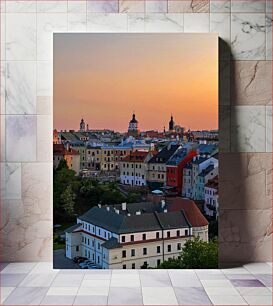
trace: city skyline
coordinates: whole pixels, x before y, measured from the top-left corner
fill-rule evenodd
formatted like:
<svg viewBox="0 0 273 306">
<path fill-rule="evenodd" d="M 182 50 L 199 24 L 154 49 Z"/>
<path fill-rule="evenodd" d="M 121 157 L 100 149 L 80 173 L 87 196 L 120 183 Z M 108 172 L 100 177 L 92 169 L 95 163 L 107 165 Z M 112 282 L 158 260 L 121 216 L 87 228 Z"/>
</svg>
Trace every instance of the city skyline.
<svg viewBox="0 0 273 306">
<path fill-rule="evenodd" d="M 127 131 L 129 121 L 134 110 L 141 130 L 154 130 L 163 131 L 164 125 L 167 131 L 171 113 L 176 124 L 194 130 L 205 130 L 218 129 L 218 40 L 216 34 L 71 34 L 54 34 L 54 128 L 60 130 L 79 129 L 79 118 L 84 118 L 90 129 L 109 129 L 121 132 Z"/>
</svg>

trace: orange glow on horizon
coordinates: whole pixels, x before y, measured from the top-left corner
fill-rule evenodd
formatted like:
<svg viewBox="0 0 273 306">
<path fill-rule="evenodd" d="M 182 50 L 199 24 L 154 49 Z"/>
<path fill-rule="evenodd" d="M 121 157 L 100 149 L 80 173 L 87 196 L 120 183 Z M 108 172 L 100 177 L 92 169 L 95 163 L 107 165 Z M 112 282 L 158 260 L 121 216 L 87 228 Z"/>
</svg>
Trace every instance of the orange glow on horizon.
<svg viewBox="0 0 273 306">
<path fill-rule="evenodd" d="M 101 129 L 105 128 L 120 131 L 127 131 L 129 121 L 134 110 L 141 130 L 163 130 L 165 125 L 166 129 L 172 112 L 175 123 L 193 130 L 202 129 L 218 129 L 218 36 L 214 34 L 116 34 L 54 34 L 54 128 L 61 129 L 79 129 L 79 123 L 82 116 L 91 129 Z"/>
</svg>

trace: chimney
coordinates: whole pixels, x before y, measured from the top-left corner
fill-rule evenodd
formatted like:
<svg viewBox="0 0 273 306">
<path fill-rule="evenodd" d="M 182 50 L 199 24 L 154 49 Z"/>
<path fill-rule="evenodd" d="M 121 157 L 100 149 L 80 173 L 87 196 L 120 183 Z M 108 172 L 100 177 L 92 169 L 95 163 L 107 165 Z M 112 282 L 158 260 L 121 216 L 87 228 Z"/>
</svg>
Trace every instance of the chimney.
<svg viewBox="0 0 273 306">
<path fill-rule="evenodd" d="M 140 210 L 136 212 L 136 215 L 141 215 L 141 211 Z"/>
<path fill-rule="evenodd" d="M 161 201 L 161 207 L 164 208 L 165 206 L 165 200 L 163 198 Z"/>
<path fill-rule="evenodd" d="M 125 202 L 123 203 L 122 204 L 122 210 L 125 211 L 126 209 L 126 205 L 127 207 L 126 202 Z"/>
</svg>

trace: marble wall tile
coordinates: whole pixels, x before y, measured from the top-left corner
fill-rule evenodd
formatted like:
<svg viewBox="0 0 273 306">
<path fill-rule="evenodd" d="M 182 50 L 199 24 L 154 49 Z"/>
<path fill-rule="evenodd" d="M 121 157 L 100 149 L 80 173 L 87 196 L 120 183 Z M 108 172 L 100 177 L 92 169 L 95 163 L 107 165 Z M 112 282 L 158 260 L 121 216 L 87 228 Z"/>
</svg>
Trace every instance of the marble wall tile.
<svg viewBox="0 0 273 306">
<path fill-rule="evenodd" d="M 9 260 L 10 262 L 17 261 L 37 261 L 52 260 L 52 221 L 44 219 L 42 215 L 36 215 L 32 213 L 26 213 L 24 204 L 22 200 L 3 200 L 4 210 L 4 215 L 1 215 L 2 221 L 1 239 L 0 244 L 2 250 L 0 257 L 1 261 Z"/>
<path fill-rule="evenodd" d="M 231 0 L 231 12 L 235 12 L 252 13 L 264 13 L 266 9 L 266 0 Z"/>
<path fill-rule="evenodd" d="M 223 40 L 227 43 L 230 43 L 230 14 L 226 13 L 211 13 L 210 16 L 210 32 L 213 33 L 218 33 L 222 40 Z"/>
<path fill-rule="evenodd" d="M 167 13 L 168 9 L 168 1 L 166 0 L 150 0 L 145 2 L 146 4 L 146 12 L 149 13 Z"/>
<path fill-rule="evenodd" d="M 266 152 L 272 152 L 272 106 L 266 106 Z"/>
<path fill-rule="evenodd" d="M 231 10 L 231 0 L 210 0 L 210 12 L 227 13 L 229 13 Z"/>
<path fill-rule="evenodd" d="M 87 26 L 87 17 L 86 13 L 69 13 L 68 16 L 68 31 L 71 32 L 86 32 Z"/>
<path fill-rule="evenodd" d="M 135 0 L 120 0 L 119 3 L 119 12 L 122 13 L 144 13 L 145 9 L 145 1 Z"/>
<path fill-rule="evenodd" d="M 6 14 L 1 12 L 0 16 L 1 20 L 0 21 L 1 31 L 1 35 L 0 40 L 1 38 L 0 45 L 0 60 L 5 60 L 6 58 L 6 25 Z"/>
<path fill-rule="evenodd" d="M 88 1 L 87 2 L 87 10 L 88 12 L 97 13 L 118 13 L 119 9 L 119 1 L 117 0 L 90 0 Z"/>
<path fill-rule="evenodd" d="M 49 0 L 37 1 L 37 2 L 37 12 L 40 13 L 59 13 L 63 12 L 63 13 L 67 12 L 68 6 L 68 1 L 66 0 L 55 0 L 57 1 Z"/>
<path fill-rule="evenodd" d="M 243 210 L 258 209 L 256 210 L 269 209 L 272 207 L 272 193 L 268 193 L 267 180 L 268 182 L 267 173 L 268 171 L 272 170 L 272 155 L 269 153 L 225 153 L 220 154 L 219 173 L 219 196 L 221 209 Z"/>
<path fill-rule="evenodd" d="M 222 152 L 230 152 L 230 106 L 226 106 L 220 105 L 219 108 L 219 151 Z"/>
<path fill-rule="evenodd" d="M 35 62 L 21 62 L 13 61 L 11 62 L 6 62 L 6 90 L 5 94 L 6 98 L 6 114 L 36 114 L 36 66 Z"/>
<path fill-rule="evenodd" d="M 6 113 L 5 100 L 5 74 L 6 76 L 5 69 L 5 62 L 3 61 L 1 61 L 0 70 L 0 79 L 1 77 L 0 84 L 0 91 L 1 91 L 0 95 L 1 99 L 0 103 L 0 114 L 4 114 Z"/>
<path fill-rule="evenodd" d="M 53 171 L 53 165 L 52 161 L 47 163 L 48 162 L 24 163 L 22 165 L 22 196 L 24 204 L 24 213 L 30 217 L 34 216 L 39 218 L 35 220 L 39 220 L 39 219 L 52 221 L 52 213 L 53 209 L 52 204 L 52 190 L 51 186 Z"/>
<path fill-rule="evenodd" d="M 1 139 L 0 152 L 0 162 L 4 162 L 6 159 L 6 147 L 5 138 L 6 140 L 5 133 L 5 115 L 0 115 L 0 135 Z"/>
<path fill-rule="evenodd" d="M 6 162 L 32 162 L 36 161 L 36 116 L 28 115 L 25 116 L 21 115 L 7 115 L 6 118 Z"/>
<path fill-rule="evenodd" d="M 37 15 L 37 60 L 53 60 L 53 32 L 67 32 L 67 13 L 41 13 Z"/>
<path fill-rule="evenodd" d="M 268 13 L 266 15 L 266 59 L 272 61 L 272 14 Z"/>
<path fill-rule="evenodd" d="M 168 12 L 185 13 L 208 13 L 209 11 L 209 0 L 185 0 L 181 1 L 173 0 L 169 0 L 168 3 Z"/>
<path fill-rule="evenodd" d="M 218 34 L 220 38 L 219 45 L 219 56 L 220 60 L 225 60 L 230 59 L 230 43 L 231 39 L 230 30 L 230 14 L 226 13 L 211 13 L 210 16 L 210 32 L 212 33 L 216 33 Z"/>
<path fill-rule="evenodd" d="M 169 13 L 165 14 L 163 13 L 159 13 L 155 14 L 151 13 L 145 15 L 145 31 L 148 32 L 183 32 L 183 14 L 177 13 Z"/>
<path fill-rule="evenodd" d="M 71 1 L 69 0 L 68 3 L 68 13 L 86 13 L 87 9 L 87 1 L 85 0 L 77 0 Z"/>
<path fill-rule="evenodd" d="M 36 60 L 36 13 L 6 13 L 6 60 Z"/>
<path fill-rule="evenodd" d="M 221 61 L 223 60 L 219 61 L 219 105 L 230 105 L 230 87 L 231 69 L 231 65 L 229 60 Z"/>
<path fill-rule="evenodd" d="M 21 163 L 1 163 L 1 199 L 16 199 L 20 200 L 21 198 Z"/>
<path fill-rule="evenodd" d="M 272 74 L 272 62 L 268 61 L 232 61 L 232 75 L 231 88 L 232 98 L 231 100 L 233 105 L 265 105 L 272 104 L 272 82 L 271 78 Z"/>
<path fill-rule="evenodd" d="M 51 115 L 41 115 L 37 116 L 37 161 L 40 162 L 49 162 L 53 160 L 52 150 L 49 150 L 49 148 L 52 148 L 52 139 L 53 123 L 53 119 Z"/>
<path fill-rule="evenodd" d="M 266 0 L 266 12 L 272 13 L 272 0 Z"/>
<path fill-rule="evenodd" d="M 127 30 L 127 14 L 104 13 L 88 13 L 87 16 L 87 31 L 96 32 L 126 32 Z"/>
<path fill-rule="evenodd" d="M 51 61 L 37 61 L 37 96 L 52 96 L 53 94 L 53 62 Z"/>
<path fill-rule="evenodd" d="M 20 0 L 18 1 L 9 0 L 6 4 L 6 11 L 7 13 L 26 12 L 36 12 L 37 6 L 37 2 L 36 0 L 32 1 L 33 0 L 28 1 L 24 1 Z"/>
<path fill-rule="evenodd" d="M 265 14 L 256 14 L 238 13 L 231 15 L 231 49 L 234 59 L 239 60 L 265 60 L 265 45 L 266 41 L 265 30 Z"/>
<path fill-rule="evenodd" d="M 37 115 L 48 115 L 53 113 L 53 97 L 51 96 L 37 96 L 36 102 L 37 106 Z"/>
<path fill-rule="evenodd" d="M 219 225 L 221 233 L 219 247 L 219 258 L 222 265 L 226 263 L 235 263 L 265 261 L 269 258 L 272 258 L 272 209 L 264 209 L 262 210 L 221 210 L 220 215 L 221 221 Z"/>
<path fill-rule="evenodd" d="M 265 152 L 265 106 L 236 106 L 231 108 L 231 152 Z"/>
<path fill-rule="evenodd" d="M 145 30 L 145 21 L 144 14 L 142 13 L 128 13 L 128 32 L 144 32 Z"/>
<path fill-rule="evenodd" d="M 5 12 L 6 10 L 6 0 L 1 0 L 0 3 L 0 10 L 1 12 Z"/>
<path fill-rule="evenodd" d="M 208 33 L 209 31 L 210 26 L 209 19 L 209 15 L 205 13 L 190 13 L 188 14 L 184 14 L 184 32 L 187 33 L 192 33 L 196 32 L 201 33 Z"/>
</svg>

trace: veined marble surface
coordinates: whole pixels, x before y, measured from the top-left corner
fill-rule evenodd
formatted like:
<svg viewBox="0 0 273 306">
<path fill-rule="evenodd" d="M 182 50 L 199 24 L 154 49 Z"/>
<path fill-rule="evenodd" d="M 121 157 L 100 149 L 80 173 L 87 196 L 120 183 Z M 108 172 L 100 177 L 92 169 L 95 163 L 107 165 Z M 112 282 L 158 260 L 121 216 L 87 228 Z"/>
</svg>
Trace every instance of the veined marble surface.
<svg viewBox="0 0 273 306">
<path fill-rule="evenodd" d="M 224 193 L 220 219 L 220 262 L 249 260 L 249 253 L 252 261 L 271 260 L 272 256 L 270 251 L 272 240 L 271 217 L 272 183 L 272 0 L 187 0 L 183 1 L 173 0 L 133 0 L 25 1 L 1 1 L 1 169 L 3 173 L 1 185 L 3 223 L 1 245 L 3 250 L 2 259 L 16 261 L 30 260 L 37 261 L 52 259 L 52 149 L 51 145 L 53 104 L 53 41 L 54 33 L 76 32 L 171 32 L 180 33 L 209 32 L 218 33 L 220 38 L 219 91 L 220 145 L 223 183 L 228 193 Z M 219 299 L 212 289 L 213 302 L 219 303 Z M 152 302 L 153 297 L 146 291 L 147 303 Z M 35 283 L 35 278 L 29 277 L 29 284 Z M 137 295 L 137 291 L 131 291 L 131 295 Z M 27 294 L 34 297 L 31 289 Z M 50 294 L 45 301 L 50 303 Z M 243 302 L 236 299 L 229 302 Z M 85 302 L 80 297 L 77 302 Z M 44 282 L 50 282 L 49 276 Z M 43 289 L 36 295 L 43 294 Z M 54 295 L 62 292 L 53 291 Z M 260 225 L 256 228 L 257 219 Z M 5 295 L 10 294 L 7 288 Z M 249 303 L 254 301 L 248 298 Z M 183 289 L 179 294 L 183 295 Z"/>
</svg>

